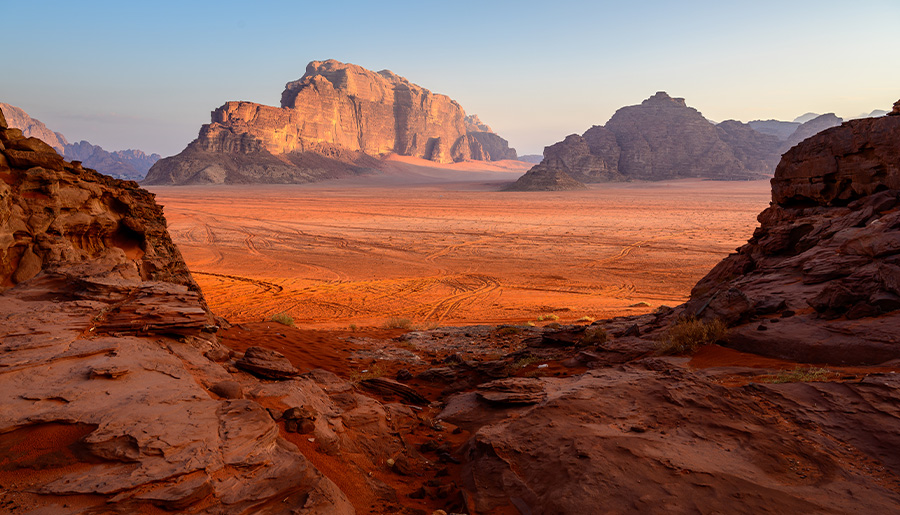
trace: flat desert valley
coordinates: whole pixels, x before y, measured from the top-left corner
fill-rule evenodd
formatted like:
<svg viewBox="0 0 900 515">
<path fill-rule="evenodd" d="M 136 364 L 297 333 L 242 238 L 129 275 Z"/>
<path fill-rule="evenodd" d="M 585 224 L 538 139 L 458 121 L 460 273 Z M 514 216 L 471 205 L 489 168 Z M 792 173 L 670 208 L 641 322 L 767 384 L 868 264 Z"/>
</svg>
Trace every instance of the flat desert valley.
<svg viewBox="0 0 900 515">
<path fill-rule="evenodd" d="M 645 313 L 663 305 L 674 306 L 686 300 L 693 285 L 726 255 L 748 240 L 757 224 L 756 215 L 769 204 L 769 181 L 731 182 L 689 180 L 649 183 L 621 183 L 596 185 L 587 191 L 513 193 L 496 191 L 510 171 L 468 175 L 467 182 L 435 183 L 435 174 L 420 181 L 362 180 L 309 185 L 153 187 L 175 240 L 214 312 L 234 323 L 260 321 L 285 311 L 300 325 L 311 328 L 381 326 L 391 317 L 404 318 L 419 326 L 512 323 L 559 317 L 560 322 Z"/>
</svg>

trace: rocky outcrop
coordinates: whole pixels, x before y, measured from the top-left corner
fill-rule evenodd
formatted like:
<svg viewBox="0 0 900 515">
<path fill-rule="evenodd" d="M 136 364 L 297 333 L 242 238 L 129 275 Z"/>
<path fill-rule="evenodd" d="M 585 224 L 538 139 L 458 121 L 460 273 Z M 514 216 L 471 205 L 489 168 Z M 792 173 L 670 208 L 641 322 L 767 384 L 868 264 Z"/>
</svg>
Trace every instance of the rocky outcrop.
<svg viewBox="0 0 900 515">
<path fill-rule="evenodd" d="M 223 366 L 206 356 L 229 359 L 230 353 L 216 342 L 214 322 L 180 255 L 168 235 L 160 206 L 135 183 L 116 180 L 64 160 L 48 144 L 10 128 L 0 113 L 0 294 L 0 473 L 5 477 L 0 500 L 4 511 L 68 513 L 104 512 L 139 513 L 158 510 L 216 513 L 353 513 L 346 496 L 285 439 L 268 411 L 261 406 L 263 396 L 303 396 L 305 402 L 330 402 L 311 379 L 285 386 L 287 390 L 267 394 L 266 385 L 234 368 L 234 360 Z M 332 423 L 322 420 L 316 436 L 326 430 L 337 443 Z M 230 396 L 221 395 L 229 381 L 238 381 L 242 388 L 229 388 Z"/>
<path fill-rule="evenodd" d="M 467 160 L 515 159 L 515 151 L 476 117 L 467 117 L 461 106 L 447 96 L 433 93 L 387 70 L 376 73 L 355 65 L 329 60 L 311 62 L 302 78 L 287 84 L 282 95 L 280 108 L 245 102 L 229 102 L 212 112 L 212 123 L 202 127 L 198 138 L 181 154 L 162 161 L 152 168 L 146 179 L 147 184 L 177 184 L 207 182 L 307 182 L 362 172 L 376 167 L 373 158 L 392 153 L 446 163 Z"/>
<path fill-rule="evenodd" d="M 532 170 L 537 174 L 564 172 L 581 182 L 603 182 L 625 180 L 663 180 L 685 178 L 703 178 L 725 180 L 743 180 L 764 178 L 773 169 L 778 139 L 753 131 L 748 125 L 732 121 L 717 126 L 708 121 L 696 110 L 687 106 L 684 99 L 671 97 L 664 92 L 659 92 L 640 104 L 619 109 L 605 126 L 594 126 L 581 136 L 571 135 L 561 142 L 546 148 L 543 161 Z"/>
<path fill-rule="evenodd" d="M 0 103 L 0 107 L 7 113 L 9 127 L 21 129 L 25 137 L 34 137 L 47 143 L 68 160 L 81 162 L 84 167 L 90 168 L 119 179 L 132 180 L 141 180 L 146 174 L 154 163 L 159 160 L 161 156 L 157 154 L 148 155 L 141 151 L 132 149 L 112 152 L 106 151 L 101 147 L 82 140 L 77 143 L 69 143 L 61 133 L 51 131 L 40 121 L 29 116 L 24 110 L 8 104 Z"/>
<path fill-rule="evenodd" d="M 566 173 L 560 170 L 535 167 L 527 172 L 515 182 L 504 189 L 504 191 L 559 191 L 582 190 L 588 189 L 586 185 L 576 180 Z"/>
<path fill-rule="evenodd" d="M 889 449 L 900 440 L 896 422 L 897 379 L 887 376 L 873 377 L 860 383 L 780 384 L 728 388 L 659 359 L 646 359 L 619 366 L 600 368 L 572 378 L 518 379 L 517 396 L 490 398 L 480 391 L 451 397 L 440 418 L 474 433 L 461 452 L 467 458 L 462 471 L 463 489 L 468 492 L 470 514 L 515 508 L 518 513 L 587 513 L 600 507 L 606 513 L 780 512 L 813 513 L 893 510 L 899 497 L 894 488 L 863 469 L 846 465 L 861 455 L 894 478 L 900 471 L 900 463 Z M 851 403 L 860 409 L 846 409 Z"/>
<path fill-rule="evenodd" d="M 895 340 L 900 324 L 900 208 L 900 115 L 850 121 L 819 133 L 787 151 L 772 178 L 772 205 L 759 215 L 760 226 L 748 243 L 718 265 L 694 287 L 686 311 L 703 317 L 720 318 L 732 326 L 729 345 L 752 352 L 816 362 L 873 364 L 900 358 L 900 345 Z"/>
</svg>

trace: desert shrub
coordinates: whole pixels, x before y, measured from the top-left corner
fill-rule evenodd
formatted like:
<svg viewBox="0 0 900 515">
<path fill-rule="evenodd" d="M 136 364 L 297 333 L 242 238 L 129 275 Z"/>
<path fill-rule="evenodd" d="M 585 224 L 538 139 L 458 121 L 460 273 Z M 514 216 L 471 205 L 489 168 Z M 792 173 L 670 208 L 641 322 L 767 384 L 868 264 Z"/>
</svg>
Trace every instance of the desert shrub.
<svg viewBox="0 0 900 515">
<path fill-rule="evenodd" d="M 792 370 L 786 370 L 774 375 L 762 378 L 762 382 L 773 383 L 807 382 L 824 381 L 834 377 L 837 373 L 825 368 L 809 367 L 805 368 L 801 367 L 797 367 Z"/>
<path fill-rule="evenodd" d="M 271 321 L 279 323 L 288 326 L 292 327 L 296 327 L 295 323 L 293 318 L 285 312 L 275 314 L 271 317 Z"/>
<path fill-rule="evenodd" d="M 348 329 L 349 330 L 354 332 L 358 330 L 358 326 L 355 324 L 351 324 L 353 323 L 349 324 Z"/>
<path fill-rule="evenodd" d="M 411 320 L 407 318 L 397 317 L 391 317 L 387 320 L 386 320 L 382 327 L 386 329 L 411 329 L 413 325 Z"/>
<path fill-rule="evenodd" d="M 541 360 L 536 356 L 527 355 L 521 358 L 509 365 L 508 370 L 509 368 L 510 373 L 514 373 L 519 370 L 537 362 Z"/>
<path fill-rule="evenodd" d="M 724 323 L 718 319 L 709 321 L 701 320 L 691 316 L 679 318 L 669 329 L 665 337 L 658 343 L 658 354 L 669 355 L 687 354 L 695 352 L 702 346 L 727 339 L 727 329 Z"/>
<path fill-rule="evenodd" d="M 551 314 L 540 315 L 537 319 L 537 321 L 547 321 L 545 320 L 555 321 L 559 320 L 559 316 L 551 313 Z"/>
<path fill-rule="evenodd" d="M 585 329 L 584 334 L 579 341 L 579 344 L 585 346 L 594 346 L 604 344 L 608 339 L 608 335 L 604 328 L 593 326 Z"/>
<path fill-rule="evenodd" d="M 361 382 L 368 379 L 372 379 L 384 376 L 386 372 L 384 368 L 379 364 L 375 364 L 366 369 L 360 370 L 355 370 L 350 372 L 349 382 L 354 385 L 357 385 Z"/>
<path fill-rule="evenodd" d="M 583 316 L 577 320 L 575 321 L 578 322 L 592 323 L 596 320 L 592 317 L 588 316 Z"/>
<path fill-rule="evenodd" d="M 530 321 L 528 321 L 524 323 L 523 326 L 528 327 L 535 327 L 535 323 Z"/>
</svg>

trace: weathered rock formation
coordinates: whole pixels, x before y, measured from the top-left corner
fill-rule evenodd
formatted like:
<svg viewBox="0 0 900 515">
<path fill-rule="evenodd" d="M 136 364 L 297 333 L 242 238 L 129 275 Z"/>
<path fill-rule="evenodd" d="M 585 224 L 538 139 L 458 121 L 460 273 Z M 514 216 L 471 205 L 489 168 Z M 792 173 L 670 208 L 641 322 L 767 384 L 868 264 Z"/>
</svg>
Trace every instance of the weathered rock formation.
<svg viewBox="0 0 900 515">
<path fill-rule="evenodd" d="M 696 110 L 687 106 L 684 99 L 674 98 L 660 91 L 640 104 L 619 109 L 605 126 L 594 126 L 581 136 L 571 134 L 564 141 L 546 148 L 543 161 L 531 171 L 537 174 L 564 172 L 580 182 L 601 182 L 625 180 L 663 180 L 683 178 L 702 178 L 726 180 L 745 180 L 762 178 L 773 170 L 778 139 L 752 130 L 748 125 L 731 120 L 717 126 L 708 121 Z"/>
<path fill-rule="evenodd" d="M 25 137 L 34 137 L 47 143 L 68 160 L 81 161 L 83 166 L 94 169 L 102 173 L 116 178 L 128 180 L 141 180 L 146 174 L 154 163 L 159 160 L 161 156 L 154 154 L 148 155 L 141 151 L 132 149 L 110 152 L 97 145 L 93 145 L 86 141 L 81 141 L 77 143 L 69 143 L 61 133 L 50 131 L 42 122 L 29 116 L 24 110 L 8 104 L 0 103 L 0 107 L 7 113 L 7 122 L 10 127 L 21 129 Z"/>
<path fill-rule="evenodd" d="M 887 376 L 873 377 L 860 383 L 774 384 L 730 388 L 664 360 L 650 358 L 618 366 L 601 367 L 572 378 L 519 379 L 518 389 L 532 402 L 498 404 L 469 392 L 452 397 L 440 417 L 474 434 L 462 451 L 466 459 L 462 473 L 463 488 L 468 494 L 470 514 L 515 508 L 520 513 L 656 513 L 741 512 L 840 513 L 893 511 L 900 495 L 879 473 L 895 478 L 900 471 L 900 462 L 890 449 L 900 441 L 896 406 L 900 380 Z M 848 465 L 861 459 L 883 472 L 872 474 L 866 468 Z"/>
<path fill-rule="evenodd" d="M 461 106 L 447 96 L 433 93 L 387 70 L 376 73 L 355 65 L 330 60 L 311 62 L 302 78 L 287 84 L 281 98 L 281 108 L 246 102 L 229 102 L 212 112 L 212 123 L 203 126 L 197 139 L 178 155 L 161 161 L 152 168 L 146 179 L 147 184 L 175 184 L 213 182 L 267 182 L 274 183 L 307 182 L 367 171 L 377 167 L 376 157 L 392 153 L 444 163 L 466 160 L 490 160 L 515 159 L 515 151 L 476 117 L 467 117 Z"/>
<path fill-rule="evenodd" d="M 349 385 L 328 374 L 314 374 L 276 382 L 263 382 L 234 368 L 240 358 L 217 342 L 213 320 L 179 253 L 168 236 L 160 206 L 135 183 L 116 180 L 64 160 L 47 144 L 8 127 L 0 111 L 0 462 L 0 505 L 3 511 L 62 513 L 144 513 L 159 510 L 212 513 L 354 513 L 354 507 L 343 493 L 323 475 L 282 434 L 274 417 L 289 407 L 304 407 L 304 427 L 321 453 L 354 453 L 374 468 L 375 454 L 399 452 L 402 445 L 388 419 L 399 422 L 412 413 L 393 410 L 353 392 Z M 266 369 L 258 353 L 242 361 L 252 361 L 259 370 Z M 341 398 L 334 401 L 325 390 Z"/>
<path fill-rule="evenodd" d="M 705 317 L 720 318 L 732 326 L 730 344 L 736 348 L 766 354 L 816 362 L 873 364 L 900 358 L 900 346 L 896 339 L 900 326 L 900 119 L 898 115 L 849 121 L 811 137 L 785 153 L 772 181 L 772 205 L 759 215 L 760 226 L 746 245 L 718 265 L 694 288 L 686 311 Z"/>
</svg>

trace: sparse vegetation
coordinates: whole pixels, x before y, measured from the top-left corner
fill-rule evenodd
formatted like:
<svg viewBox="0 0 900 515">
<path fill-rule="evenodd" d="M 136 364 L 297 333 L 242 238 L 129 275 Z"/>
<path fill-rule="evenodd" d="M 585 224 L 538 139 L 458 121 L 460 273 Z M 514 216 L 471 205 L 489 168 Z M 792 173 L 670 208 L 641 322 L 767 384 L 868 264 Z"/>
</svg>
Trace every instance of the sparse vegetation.
<svg viewBox="0 0 900 515">
<path fill-rule="evenodd" d="M 375 364 L 365 369 L 357 371 L 355 370 L 350 372 L 349 381 L 352 385 L 357 385 L 364 380 L 377 378 L 385 375 L 385 369 L 379 364 Z"/>
<path fill-rule="evenodd" d="M 358 326 L 355 324 L 349 324 L 348 329 L 349 330 L 354 332 L 358 330 Z"/>
<path fill-rule="evenodd" d="M 433 330 L 439 328 L 440 324 L 437 322 L 422 322 L 424 323 L 415 324 L 411 327 L 417 331 L 424 331 Z"/>
<path fill-rule="evenodd" d="M 595 318 L 586 315 L 584 316 L 583 316 L 577 320 L 576 319 L 576 323 L 593 323 L 595 320 Z"/>
<path fill-rule="evenodd" d="M 271 317 L 271 321 L 279 323 L 288 326 L 292 327 L 296 327 L 295 323 L 293 318 L 285 312 L 281 312 L 276 314 Z"/>
<path fill-rule="evenodd" d="M 412 329 L 413 325 L 412 321 L 408 318 L 396 317 L 391 317 L 386 320 L 382 327 L 385 329 Z"/>
<path fill-rule="evenodd" d="M 526 327 L 535 327 L 535 323 L 530 321 L 528 321 L 523 324 Z"/>
<path fill-rule="evenodd" d="M 834 377 L 839 374 L 826 368 L 812 367 L 797 367 L 791 370 L 785 370 L 774 375 L 763 377 L 760 381 L 768 383 L 814 382 L 817 381 L 824 381 Z"/>
<path fill-rule="evenodd" d="M 727 329 L 724 323 L 718 319 L 710 321 L 701 320 L 694 317 L 681 317 L 669 329 L 664 339 L 659 342 L 657 350 L 660 355 L 677 355 L 694 353 L 702 346 L 720 341 L 724 341 L 727 337 Z"/>
<path fill-rule="evenodd" d="M 514 374 L 513 373 L 541 360 L 538 357 L 529 355 L 521 358 L 508 366 L 510 374 Z"/>
<path fill-rule="evenodd" d="M 550 313 L 551 314 L 540 315 L 537 319 L 537 321 L 555 321 L 559 320 L 560 317 L 558 315 Z"/>
<path fill-rule="evenodd" d="M 579 341 L 579 345 L 586 346 L 595 346 L 600 345 L 608 341 L 608 335 L 605 329 L 601 327 L 596 327 L 592 326 L 585 329 L 584 335 L 582 337 Z"/>
</svg>

